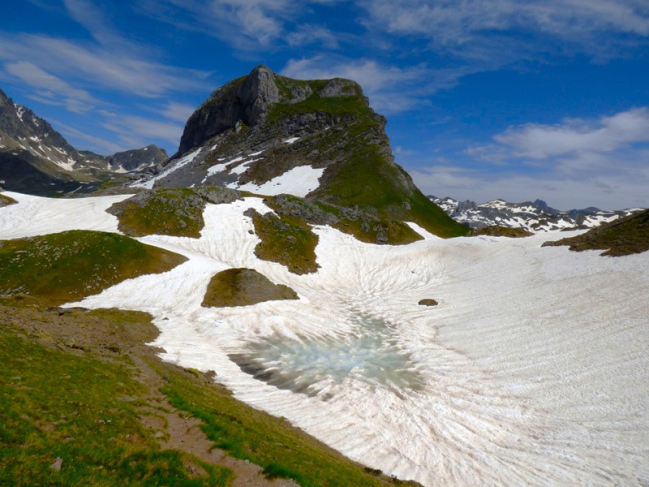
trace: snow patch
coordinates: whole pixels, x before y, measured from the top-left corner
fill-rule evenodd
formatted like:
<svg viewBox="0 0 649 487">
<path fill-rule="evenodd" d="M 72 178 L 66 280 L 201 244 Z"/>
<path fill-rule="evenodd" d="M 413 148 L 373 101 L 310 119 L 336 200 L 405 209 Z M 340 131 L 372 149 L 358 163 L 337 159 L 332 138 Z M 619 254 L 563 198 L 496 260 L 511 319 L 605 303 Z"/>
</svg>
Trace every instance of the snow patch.
<svg viewBox="0 0 649 487">
<path fill-rule="evenodd" d="M 288 194 L 303 197 L 318 188 L 320 184 L 319 179 L 324 172 L 324 168 L 316 169 L 309 166 L 298 166 L 275 178 L 261 185 L 257 185 L 253 183 L 248 183 L 241 185 L 237 183 L 229 183 L 227 187 L 270 196 L 281 194 Z"/>
<path fill-rule="evenodd" d="M 293 144 L 297 141 L 300 140 L 300 137 L 293 137 L 283 140 L 283 143 L 289 144 Z"/>
</svg>

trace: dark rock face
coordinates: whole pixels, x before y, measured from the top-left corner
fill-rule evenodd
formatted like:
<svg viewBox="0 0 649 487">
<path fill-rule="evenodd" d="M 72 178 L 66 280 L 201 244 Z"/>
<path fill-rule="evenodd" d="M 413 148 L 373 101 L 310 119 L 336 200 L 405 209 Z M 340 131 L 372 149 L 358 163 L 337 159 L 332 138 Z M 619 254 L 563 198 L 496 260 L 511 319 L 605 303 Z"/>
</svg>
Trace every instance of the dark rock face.
<svg viewBox="0 0 649 487">
<path fill-rule="evenodd" d="M 108 161 L 111 169 L 129 171 L 154 167 L 165 162 L 168 158 L 167 152 L 153 144 L 149 146 L 139 149 L 115 153 L 114 155 L 108 157 Z"/>
<path fill-rule="evenodd" d="M 238 122 L 242 122 L 249 126 L 255 126 L 265 119 L 270 106 L 279 101 L 279 90 L 275 82 L 275 74 L 264 66 L 259 66 L 243 79 L 235 80 L 214 91 L 208 99 L 189 119 L 180 142 L 179 153 L 183 154 L 204 141 L 225 131 L 236 127 Z"/>
<path fill-rule="evenodd" d="M 295 174 L 318 174 L 316 183 L 308 191 L 290 190 L 290 194 L 343 209 L 353 209 L 356 215 L 363 214 L 368 222 L 382 221 L 381 227 L 398 229 L 389 222 L 412 221 L 440 236 L 454 236 L 466 233 L 467 228 L 454 222 L 420 192 L 408 174 L 394 162 L 389 140 L 385 132 L 386 119 L 372 110 L 359 85 L 352 80 L 295 80 L 274 73 L 264 66 L 258 66 L 247 76 L 233 80 L 215 91 L 188 119 L 181 141 L 179 151 L 166 165 L 164 176 L 156 180 L 155 187 L 172 188 L 223 185 L 235 189 L 244 189 L 255 192 L 255 188 L 282 177 L 295 169 L 304 168 Z M 378 231 L 377 242 L 384 243 L 388 240 L 384 231 Z"/>
</svg>

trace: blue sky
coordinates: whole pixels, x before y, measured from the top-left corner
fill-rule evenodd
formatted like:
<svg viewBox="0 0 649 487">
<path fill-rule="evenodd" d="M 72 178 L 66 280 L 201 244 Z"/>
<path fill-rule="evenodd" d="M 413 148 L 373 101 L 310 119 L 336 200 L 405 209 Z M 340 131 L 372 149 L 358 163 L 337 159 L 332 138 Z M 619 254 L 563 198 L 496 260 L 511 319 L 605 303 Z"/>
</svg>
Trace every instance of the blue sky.
<svg viewBox="0 0 649 487">
<path fill-rule="evenodd" d="M 213 89 L 263 63 L 281 74 L 302 79 L 344 77 L 359 81 L 375 110 L 385 115 L 397 162 L 407 169 L 424 193 L 480 201 L 501 198 L 516 202 L 540 198 L 560 209 L 590 206 L 605 208 L 649 207 L 649 3 L 645 0 L 408 0 L 141 0 L 137 2 L 85 0 L 21 0 L 4 9 L 0 24 L 0 87 L 18 103 L 28 106 L 58 129 L 75 147 L 105 154 L 155 143 L 174 154 L 186 119 Z"/>
</svg>

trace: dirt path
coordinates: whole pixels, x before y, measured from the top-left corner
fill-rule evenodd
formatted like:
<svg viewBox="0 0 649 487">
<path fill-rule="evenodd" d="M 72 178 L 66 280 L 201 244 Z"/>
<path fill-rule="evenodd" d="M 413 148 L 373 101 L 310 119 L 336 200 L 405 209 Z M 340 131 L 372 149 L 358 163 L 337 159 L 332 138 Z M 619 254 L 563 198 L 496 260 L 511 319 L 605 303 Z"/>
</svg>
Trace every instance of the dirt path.
<svg viewBox="0 0 649 487">
<path fill-rule="evenodd" d="M 140 372 L 138 380 L 149 389 L 150 393 L 147 399 L 154 407 L 141 408 L 144 414 L 141 418 L 142 423 L 149 429 L 153 431 L 153 436 L 157 438 L 162 448 L 179 450 L 192 455 L 207 463 L 227 467 L 234 471 L 236 476 L 232 484 L 233 487 L 260 487 L 271 486 L 275 487 L 294 486 L 299 485 L 290 480 L 282 479 L 267 480 L 262 473 L 262 468 L 247 461 L 237 459 L 229 456 L 222 450 L 213 447 L 213 443 L 207 439 L 206 435 L 200 428 L 202 421 L 175 409 L 159 391 L 163 384 L 162 378 L 153 370 L 137 355 L 130 355 Z M 193 464 L 187 464 L 187 468 L 198 476 L 204 474 L 202 468 Z"/>
</svg>

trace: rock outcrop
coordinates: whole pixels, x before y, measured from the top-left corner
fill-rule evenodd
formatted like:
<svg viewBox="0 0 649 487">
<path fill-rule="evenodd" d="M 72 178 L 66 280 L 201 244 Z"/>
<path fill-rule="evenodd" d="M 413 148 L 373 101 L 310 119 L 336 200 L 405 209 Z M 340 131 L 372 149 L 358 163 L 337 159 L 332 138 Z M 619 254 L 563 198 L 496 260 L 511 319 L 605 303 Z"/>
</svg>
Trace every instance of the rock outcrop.
<svg viewBox="0 0 649 487">
<path fill-rule="evenodd" d="M 395 163 L 385 129 L 386 119 L 372 110 L 359 85 L 351 80 L 295 80 L 274 73 L 265 66 L 258 66 L 247 76 L 233 80 L 213 92 L 188 120 L 181 141 L 179 151 L 154 180 L 137 182 L 139 186 L 168 188 L 210 186 L 222 186 L 272 196 L 284 193 L 305 198 L 311 202 L 362 213 L 367 221 L 411 221 L 438 235 L 447 237 L 465 234 L 468 229 L 454 222 L 419 191 L 408 174 Z M 386 235 L 381 230 L 376 235 Z"/>
</svg>

